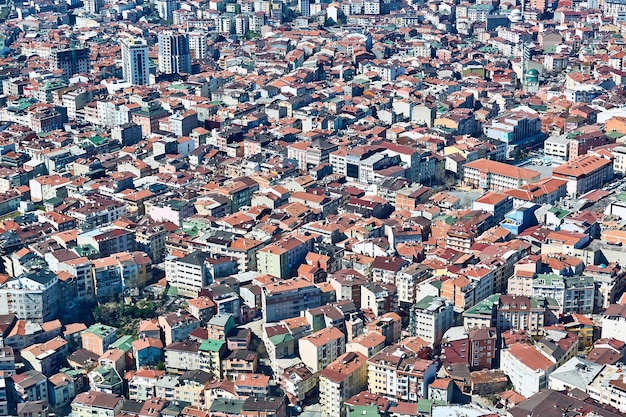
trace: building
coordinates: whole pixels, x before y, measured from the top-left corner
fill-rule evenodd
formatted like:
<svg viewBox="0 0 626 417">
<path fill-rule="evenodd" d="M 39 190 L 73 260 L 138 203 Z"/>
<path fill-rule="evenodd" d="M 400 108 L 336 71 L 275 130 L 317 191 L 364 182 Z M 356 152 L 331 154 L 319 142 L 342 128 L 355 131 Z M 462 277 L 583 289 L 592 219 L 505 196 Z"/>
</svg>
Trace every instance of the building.
<svg viewBox="0 0 626 417">
<path fill-rule="evenodd" d="M 145 40 L 136 38 L 126 38 L 121 41 L 122 63 L 122 67 L 123 77 L 125 81 L 133 85 L 150 85 L 150 77 L 147 42 Z"/>
<path fill-rule="evenodd" d="M 312 283 L 302 278 L 294 278 L 285 280 L 275 279 L 262 287 L 261 301 L 264 313 L 264 318 L 266 322 L 275 322 L 285 319 L 299 316 L 301 312 L 311 308 L 319 307 L 322 304 L 321 299 L 322 293 L 319 287 Z"/>
<path fill-rule="evenodd" d="M 473 202 L 472 207 L 473 210 L 480 210 L 485 211 L 491 214 L 496 222 L 503 221 L 507 213 L 513 210 L 513 199 L 506 194 L 492 192 L 488 192 Z"/>
<path fill-rule="evenodd" d="M 602 331 L 601 335 L 603 339 L 614 338 L 618 340 L 622 340 L 626 334 L 626 305 L 616 304 L 611 304 L 605 311 L 602 318 Z"/>
<path fill-rule="evenodd" d="M 109 347 L 117 338 L 117 329 L 113 327 L 98 323 L 96 323 L 81 333 L 81 342 L 82 348 L 90 351 L 99 355 L 103 355 L 105 351 L 107 351 Z"/>
<path fill-rule="evenodd" d="M 507 145 L 507 157 L 510 158 L 515 155 L 518 148 L 523 149 L 540 143 L 545 138 L 545 134 L 541 130 L 541 120 L 538 115 L 519 111 L 515 111 L 503 116 L 492 120 L 490 125 L 485 127 L 486 136 L 492 139 L 499 140 Z"/>
<path fill-rule="evenodd" d="M 134 232 L 124 229 L 113 227 L 104 227 L 77 235 L 76 241 L 79 246 L 85 246 L 89 245 L 97 250 L 101 257 L 108 257 L 114 254 L 124 252 L 131 252 L 135 250 L 136 243 Z"/>
<path fill-rule="evenodd" d="M 567 138 L 565 134 L 561 136 L 556 136 L 548 138 L 544 143 L 544 156 L 558 163 L 563 163 L 569 160 L 570 139 Z"/>
<path fill-rule="evenodd" d="M 536 298 L 517 295 L 500 295 L 495 306 L 495 321 L 497 329 L 501 332 L 511 329 L 515 330 L 526 331 L 532 334 L 539 334 L 543 332 L 545 317 L 545 307 L 539 304 Z"/>
<path fill-rule="evenodd" d="M 35 370 L 42 373 L 47 376 L 51 376 L 57 372 L 62 367 L 69 352 L 68 347 L 68 342 L 61 337 L 57 337 L 44 343 L 31 345 L 21 350 L 21 358 L 26 362 Z"/>
<path fill-rule="evenodd" d="M 154 3 L 156 7 L 157 12 L 162 20 L 168 21 L 173 19 L 173 12 L 178 9 L 178 4 L 177 0 L 155 0 Z"/>
<path fill-rule="evenodd" d="M 4 315 L 9 314 L 15 314 L 20 318 L 26 320 L 31 320 L 40 323 L 51 320 L 56 318 L 60 312 L 60 301 L 61 299 L 60 288 L 57 275 L 48 269 L 35 269 L 31 272 L 24 273 L 16 277 L 10 278 L 0 287 L 0 314 Z"/>
<path fill-rule="evenodd" d="M 124 404 L 124 398 L 117 395 L 92 391 L 82 393 L 78 394 L 71 404 L 72 415 L 78 417 L 113 417 L 120 412 Z"/>
<path fill-rule="evenodd" d="M 164 375 L 164 371 L 149 369 L 138 369 L 132 376 L 128 384 L 129 392 L 129 399 L 137 401 L 144 401 L 155 396 L 155 389 L 158 379 Z"/>
<path fill-rule="evenodd" d="M 158 34 L 158 66 L 160 73 L 167 74 L 191 73 L 191 55 L 189 43 L 189 35 L 185 33 L 178 33 L 170 31 L 166 31 Z"/>
<path fill-rule="evenodd" d="M 310 335 L 301 338 L 298 342 L 300 356 L 304 364 L 317 372 L 323 369 L 340 356 L 346 351 L 345 335 L 339 329 L 334 327 L 330 327 L 318 331 Z"/>
<path fill-rule="evenodd" d="M 411 336 L 417 336 L 428 342 L 431 346 L 439 344 L 443 335 L 453 324 L 454 312 L 454 306 L 447 300 L 439 297 L 431 296 L 426 296 L 411 307 L 409 329 Z"/>
<path fill-rule="evenodd" d="M 419 358 L 415 353 L 404 346 L 397 344 L 387 347 L 377 354 L 367 360 L 368 364 L 368 391 L 375 395 L 379 395 L 399 401 L 415 402 L 427 396 L 427 386 L 436 379 L 437 361 Z"/>
<path fill-rule="evenodd" d="M 496 328 L 484 328 L 476 328 L 468 330 L 468 338 L 469 346 L 468 359 L 469 365 L 471 370 L 491 369 L 495 363 L 496 355 L 496 346 L 497 332 Z"/>
<path fill-rule="evenodd" d="M 192 59 L 204 59 L 208 58 L 208 34 L 201 32 L 188 32 L 189 46 L 189 50 L 191 54 Z"/>
<path fill-rule="evenodd" d="M 330 417 L 346 417 L 348 412 L 343 402 L 367 388 L 368 376 L 368 369 L 367 358 L 362 354 L 353 352 L 349 352 L 342 355 L 323 369 L 320 373 L 319 379 L 320 389 L 320 401 L 323 413 Z"/>
<path fill-rule="evenodd" d="M 207 252 L 195 251 L 180 259 L 167 259 L 166 264 L 167 278 L 170 285 L 177 288 L 179 294 L 188 297 L 197 297 L 200 290 L 212 283 L 214 277 L 210 276 L 206 261 L 213 256 Z"/>
<path fill-rule="evenodd" d="M 463 172 L 463 183 L 474 188 L 480 188 L 488 190 L 500 191 L 512 188 L 518 188 L 524 185 L 540 181 L 540 174 L 535 171 L 485 159 L 480 159 L 465 164 Z"/>
<path fill-rule="evenodd" d="M 29 370 L 20 374 L 15 374 L 10 377 L 12 383 L 10 386 L 12 392 L 9 394 L 14 402 L 21 403 L 31 401 L 42 401 L 47 404 L 48 402 L 48 394 L 47 379 L 45 375 L 38 371 L 34 370 Z"/>
<path fill-rule="evenodd" d="M 90 54 L 90 49 L 87 47 L 72 47 L 68 49 L 59 49 L 55 48 L 51 50 L 50 57 L 50 70 L 62 70 L 64 77 L 68 78 L 76 74 L 85 74 L 89 73 L 90 67 L 90 62 L 89 58 Z"/>
<path fill-rule="evenodd" d="M 200 321 L 196 318 L 186 311 L 180 311 L 176 312 L 168 313 L 158 317 L 158 321 L 164 335 L 164 339 L 166 346 L 172 343 L 186 339 L 191 332 L 200 326 Z"/>
<path fill-rule="evenodd" d="M 304 261 L 306 256 L 313 248 L 313 239 L 305 236 L 292 236 L 282 239 L 264 247 L 257 252 L 257 266 L 260 273 L 274 276 L 280 278 L 289 278 L 295 273 L 297 269 Z"/>
<path fill-rule="evenodd" d="M 555 299 L 558 303 L 560 307 L 560 312 L 564 314 L 570 313 L 589 314 L 593 312 L 595 300 L 595 285 L 593 277 L 587 276 L 577 276 L 567 277 L 551 274 L 540 274 L 532 281 L 532 292 L 533 296 L 549 297 Z"/>
<path fill-rule="evenodd" d="M 616 409 L 621 413 L 626 413 L 626 379 L 620 366 L 605 365 L 597 374 L 593 379 L 586 387 L 586 391 L 592 399 L 604 405 L 608 405 Z"/>
<path fill-rule="evenodd" d="M 99 14 L 102 8 L 104 8 L 105 1 L 103 0 L 85 0 L 83 4 L 84 4 L 84 8 L 87 13 L 94 15 Z"/>
<path fill-rule="evenodd" d="M 313 391 L 318 386 L 319 374 L 303 363 L 299 363 L 285 369 L 281 375 L 279 383 L 291 404 L 301 404 Z"/>
<path fill-rule="evenodd" d="M 514 343 L 507 348 L 501 351 L 500 369 L 504 371 L 511 381 L 516 391 L 527 398 L 548 387 L 548 378 L 550 374 L 556 367 L 555 363 L 530 344 L 518 343 Z"/>
<path fill-rule="evenodd" d="M 568 195 L 576 197 L 577 196 L 602 187 L 606 183 L 613 179 L 613 162 L 609 159 L 588 154 L 573 159 L 553 169 L 552 178 L 567 180 L 567 191 Z"/>
</svg>

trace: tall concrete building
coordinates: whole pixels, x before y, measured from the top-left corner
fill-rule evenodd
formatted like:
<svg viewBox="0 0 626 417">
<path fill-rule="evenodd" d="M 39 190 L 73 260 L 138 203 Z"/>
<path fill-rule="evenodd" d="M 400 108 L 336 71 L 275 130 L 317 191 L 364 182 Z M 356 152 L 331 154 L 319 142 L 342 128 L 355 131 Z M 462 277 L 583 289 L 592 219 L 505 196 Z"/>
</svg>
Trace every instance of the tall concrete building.
<svg viewBox="0 0 626 417">
<path fill-rule="evenodd" d="M 162 20 L 168 20 L 173 19 L 173 13 L 178 7 L 177 0 L 155 0 L 154 4 L 155 4 L 158 13 Z"/>
<path fill-rule="evenodd" d="M 99 14 L 101 9 L 104 7 L 104 0 L 85 0 L 83 4 L 86 11 L 91 14 Z"/>
<path fill-rule="evenodd" d="M 193 59 L 204 59 L 208 57 L 208 36 L 206 33 L 198 32 L 190 32 L 188 35 L 189 43 L 189 47 L 190 53 Z"/>
<path fill-rule="evenodd" d="M 73 47 L 75 48 L 59 49 L 52 49 L 50 57 L 50 69 L 55 70 L 59 69 L 63 71 L 65 77 L 69 77 L 75 74 L 80 74 L 89 72 L 90 65 L 89 61 L 90 51 L 89 47 Z"/>
<path fill-rule="evenodd" d="M 134 39 L 122 39 L 122 62 L 123 76 L 124 80 L 134 85 L 149 85 L 149 73 L 148 50 L 147 42 L 142 39 L 136 38 Z"/>
<path fill-rule="evenodd" d="M 191 73 L 191 56 L 189 44 L 189 37 L 187 34 L 172 32 L 167 32 L 159 33 L 158 38 L 159 53 L 158 51 L 158 61 L 159 71 L 164 74 L 187 73 Z"/>
</svg>

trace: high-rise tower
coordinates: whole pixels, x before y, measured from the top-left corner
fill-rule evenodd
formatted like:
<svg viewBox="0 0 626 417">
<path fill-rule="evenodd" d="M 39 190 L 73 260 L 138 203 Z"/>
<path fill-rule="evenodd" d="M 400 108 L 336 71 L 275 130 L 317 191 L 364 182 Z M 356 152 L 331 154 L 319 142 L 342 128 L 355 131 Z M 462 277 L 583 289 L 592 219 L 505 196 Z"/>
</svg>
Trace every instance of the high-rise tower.
<svg viewBox="0 0 626 417">
<path fill-rule="evenodd" d="M 144 39 L 135 38 L 133 39 L 123 39 L 121 43 L 122 47 L 122 67 L 124 80 L 134 85 L 149 85 L 149 72 L 148 49 L 147 43 Z"/>
</svg>

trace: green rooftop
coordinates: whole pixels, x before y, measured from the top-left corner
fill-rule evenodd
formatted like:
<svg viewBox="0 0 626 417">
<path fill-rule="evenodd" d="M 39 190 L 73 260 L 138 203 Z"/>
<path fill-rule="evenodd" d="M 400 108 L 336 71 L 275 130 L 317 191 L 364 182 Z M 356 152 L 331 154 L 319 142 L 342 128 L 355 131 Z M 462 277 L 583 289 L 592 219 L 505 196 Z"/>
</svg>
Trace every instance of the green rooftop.
<svg viewBox="0 0 626 417">
<path fill-rule="evenodd" d="M 225 398 L 217 398 L 212 401 L 209 411 L 211 415 L 215 414 L 234 415 L 240 414 L 243 408 L 245 400 Z"/>
<path fill-rule="evenodd" d="M 116 348 L 123 351 L 124 352 L 128 352 L 131 350 L 134 339 L 131 335 L 126 335 L 121 337 L 113 343 L 111 345 L 112 348 Z"/>
<path fill-rule="evenodd" d="M 564 281 L 562 276 L 555 274 L 540 274 L 535 278 L 533 280 L 533 285 L 537 284 L 541 281 L 544 282 L 540 285 L 553 286 L 564 286 Z"/>
<path fill-rule="evenodd" d="M 99 252 L 96 248 L 92 246 L 87 244 L 88 245 L 83 245 L 74 247 L 72 248 L 79 256 L 80 257 L 87 257 L 95 255 L 99 253 Z"/>
<path fill-rule="evenodd" d="M 610 131 L 612 132 L 606 132 L 605 135 L 606 136 L 612 139 L 616 139 L 621 137 L 625 135 L 624 134 L 620 132 L 614 131 Z"/>
<path fill-rule="evenodd" d="M 207 352 L 208 351 L 212 352 L 216 352 L 220 351 L 225 344 L 226 342 L 222 340 L 212 339 L 207 339 L 209 340 L 205 340 L 200 346 L 198 350 Z"/>
<path fill-rule="evenodd" d="M 90 137 L 88 140 L 96 146 L 98 146 L 104 144 L 106 141 L 107 140 L 99 135 L 97 135 Z"/>
<path fill-rule="evenodd" d="M 105 325 L 101 323 L 96 323 L 84 331 L 87 333 L 91 333 L 101 338 L 105 338 L 112 334 L 116 332 L 118 330 L 114 327 Z"/>
<path fill-rule="evenodd" d="M 621 193 L 617 194 L 616 198 L 621 201 L 626 202 L 626 192 L 619 192 Z"/>
<path fill-rule="evenodd" d="M 432 303 L 432 302 L 435 297 L 431 295 L 429 295 L 414 303 L 414 307 L 421 310 L 424 309 L 428 308 Z"/>
<path fill-rule="evenodd" d="M 436 221 L 442 221 L 448 224 L 448 225 L 452 225 L 456 223 L 457 219 L 453 216 L 445 215 L 444 215 L 437 217 Z"/>
<path fill-rule="evenodd" d="M 433 404 L 433 400 L 423 398 L 418 400 L 417 409 L 418 413 L 421 414 L 431 414 Z"/>
<path fill-rule="evenodd" d="M 374 405 L 369 406 L 349 406 L 349 417 L 357 417 L 361 416 L 370 417 L 379 417 L 378 407 Z"/>
<path fill-rule="evenodd" d="M 431 285 L 436 288 L 440 290 L 442 290 L 441 289 L 443 282 L 444 281 L 438 280 L 434 280 L 430 282 L 430 286 Z"/>
<path fill-rule="evenodd" d="M 561 209 L 557 207 L 553 207 L 548 211 L 553 214 L 557 217 L 557 218 L 561 220 L 568 216 L 571 212 L 566 210 Z"/>
<path fill-rule="evenodd" d="M 281 343 L 283 343 L 293 339 L 293 336 L 289 333 L 284 333 L 286 334 L 282 334 L 271 336 L 269 339 L 272 344 L 276 346 L 277 345 Z"/>
<path fill-rule="evenodd" d="M 491 315 L 493 310 L 493 305 L 499 301 L 500 295 L 501 294 L 497 293 L 492 295 L 481 301 L 472 307 L 465 311 L 463 315 Z"/>
</svg>

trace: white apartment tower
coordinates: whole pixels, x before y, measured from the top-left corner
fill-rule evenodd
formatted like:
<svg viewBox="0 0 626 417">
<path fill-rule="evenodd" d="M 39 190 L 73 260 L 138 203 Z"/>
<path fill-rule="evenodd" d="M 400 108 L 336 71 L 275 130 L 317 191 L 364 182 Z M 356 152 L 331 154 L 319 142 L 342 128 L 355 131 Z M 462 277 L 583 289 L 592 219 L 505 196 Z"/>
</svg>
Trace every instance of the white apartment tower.
<svg viewBox="0 0 626 417">
<path fill-rule="evenodd" d="M 164 74 L 187 73 L 191 73 L 191 58 L 189 36 L 186 34 L 168 31 L 158 34 L 158 41 L 159 50 L 158 55 L 158 61 L 159 71 Z"/>
<path fill-rule="evenodd" d="M 176 0 L 155 0 L 155 5 L 158 13 L 161 19 L 165 20 L 169 20 L 173 18 L 173 11 L 177 9 L 178 5 Z"/>
<path fill-rule="evenodd" d="M 104 7 L 104 0 L 85 0 L 83 4 L 84 4 L 85 11 L 90 14 L 99 14 L 101 9 Z"/>
<path fill-rule="evenodd" d="M 207 44 L 208 40 L 208 36 L 206 33 L 196 32 L 191 32 L 188 34 L 189 44 L 189 48 L 191 55 L 193 59 L 206 59 L 208 56 Z"/>
<path fill-rule="evenodd" d="M 134 85 L 149 85 L 149 73 L 148 50 L 147 42 L 145 40 L 137 38 L 131 39 L 122 39 L 122 67 L 124 80 Z"/>
</svg>

